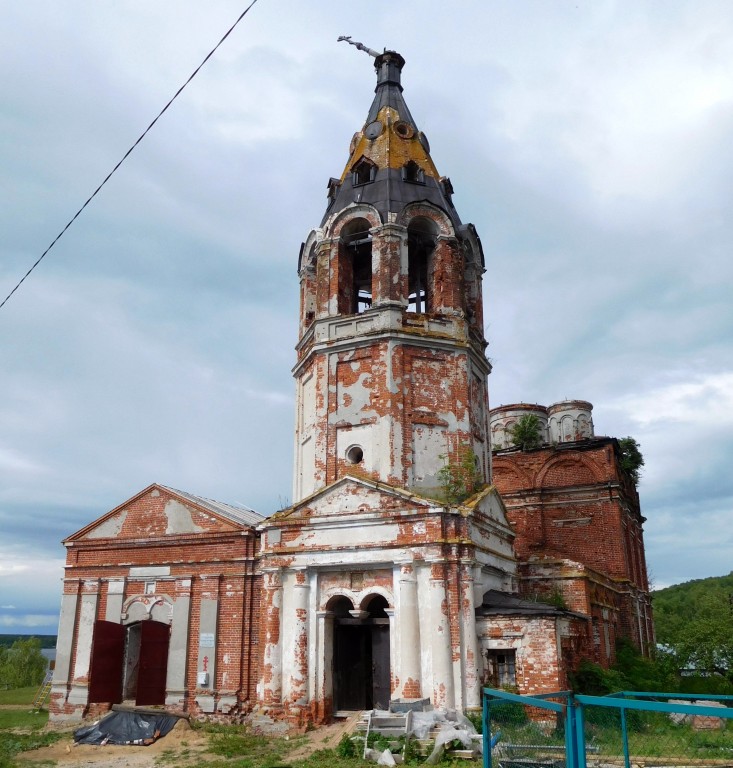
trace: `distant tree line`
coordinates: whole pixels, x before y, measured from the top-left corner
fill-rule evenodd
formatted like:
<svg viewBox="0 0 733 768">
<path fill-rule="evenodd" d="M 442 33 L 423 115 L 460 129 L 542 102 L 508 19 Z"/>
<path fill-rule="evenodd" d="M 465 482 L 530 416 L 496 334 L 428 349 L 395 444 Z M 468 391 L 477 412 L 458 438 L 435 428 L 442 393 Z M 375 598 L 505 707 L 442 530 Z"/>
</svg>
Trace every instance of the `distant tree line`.
<svg viewBox="0 0 733 768">
<path fill-rule="evenodd" d="M 617 645 L 616 662 L 610 670 L 590 662 L 583 661 L 571 680 L 575 691 L 592 695 L 604 695 L 622 690 L 630 690 L 733 695 L 733 572 L 727 576 L 692 581 L 652 592 L 657 646 L 655 658 L 644 658 L 627 640 L 621 639 Z"/>
<path fill-rule="evenodd" d="M 653 592 L 653 606 L 657 641 L 662 652 L 671 657 L 675 666 L 684 671 L 685 676 L 699 676 L 724 679 L 733 684 L 733 572 L 726 576 L 695 580 Z"/>
<path fill-rule="evenodd" d="M 0 647 L 11 647 L 17 640 L 27 640 L 31 635 L 25 634 L 0 634 Z M 52 649 L 56 648 L 57 640 L 57 635 L 32 635 L 32 636 L 40 642 L 40 647 L 43 649 Z"/>
</svg>

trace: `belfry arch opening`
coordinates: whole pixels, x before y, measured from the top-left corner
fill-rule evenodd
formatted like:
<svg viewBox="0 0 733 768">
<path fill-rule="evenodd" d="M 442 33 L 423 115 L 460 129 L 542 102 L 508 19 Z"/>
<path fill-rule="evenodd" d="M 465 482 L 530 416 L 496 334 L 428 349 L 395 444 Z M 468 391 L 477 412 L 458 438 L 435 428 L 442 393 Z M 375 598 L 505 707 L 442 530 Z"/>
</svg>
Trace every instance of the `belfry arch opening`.
<svg viewBox="0 0 733 768">
<path fill-rule="evenodd" d="M 347 596 L 338 596 L 331 601 L 328 608 L 333 614 L 333 699 L 335 712 L 362 710 L 375 708 L 388 709 L 391 691 L 390 664 L 390 633 L 387 600 L 381 595 L 374 594 L 366 597 L 357 609 Z"/>
<path fill-rule="evenodd" d="M 371 307 L 373 294 L 372 283 L 372 238 L 369 221 L 358 217 L 345 225 L 341 233 L 339 280 L 339 312 L 343 314 L 356 314 L 364 312 Z"/>
<path fill-rule="evenodd" d="M 433 258 L 438 231 L 436 225 L 428 219 L 423 217 L 417 217 L 408 224 L 408 302 L 407 311 L 420 314 L 432 311 L 433 289 L 432 291 Z"/>
</svg>

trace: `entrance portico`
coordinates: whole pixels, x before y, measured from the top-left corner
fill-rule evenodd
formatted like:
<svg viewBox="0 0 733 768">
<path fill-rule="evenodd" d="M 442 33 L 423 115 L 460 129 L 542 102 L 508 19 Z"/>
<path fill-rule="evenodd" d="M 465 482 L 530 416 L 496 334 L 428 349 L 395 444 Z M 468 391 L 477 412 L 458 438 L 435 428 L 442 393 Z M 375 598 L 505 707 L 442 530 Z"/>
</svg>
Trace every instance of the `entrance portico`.
<svg viewBox="0 0 733 768">
<path fill-rule="evenodd" d="M 482 662 L 476 650 L 475 608 L 485 584 L 501 587 L 513 576 L 511 537 L 499 499 L 490 489 L 475 497 L 472 508 L 446 507 L 438 502 L 361 478 L 348 476 L 288 509 L 281 511 L 263 523 L 261 563 L 265 578 L 261 639 L 263 663 L 259 697 L 264 707 L 297 723 L 326 721 L 339 711 L 388 707 L 392 700 L 428 698 L 435 708 L 478 707 L 478 684 Z M 476 527 L 472 541 L 468 534 L 471 525 Z M 489 537 L 492 541 L 492 552 L 486 550 Z"/>
</svg>

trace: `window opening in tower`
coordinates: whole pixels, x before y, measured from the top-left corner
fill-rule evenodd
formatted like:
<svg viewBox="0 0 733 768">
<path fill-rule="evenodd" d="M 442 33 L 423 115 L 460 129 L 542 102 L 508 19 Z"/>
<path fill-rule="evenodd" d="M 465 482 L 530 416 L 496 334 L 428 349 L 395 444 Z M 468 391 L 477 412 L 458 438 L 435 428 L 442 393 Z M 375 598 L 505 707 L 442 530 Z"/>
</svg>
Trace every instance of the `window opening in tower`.
<svg viewBox="0 0 733 768">
<path fill-rule="evenodd" d="M 352 186 L 358 186 L 370 183 L 375 180 L 376 172 L 376 165 L 365 158 L 363 158 L 352 168 Z"/>
<path fill-rule="evenodd" d="M 425 184 L 424 176 L 424 172 L 415 161 L 411 160 L 402 167 L 402 179 L 408 183 L 419 184 Z"/>
<path fill-rule="evenodd" d="M 430 276 L 434 243 L 432 238 L 421 233 L 408 231 L 408 304 L 407 311 L 419 314 L 431 312 L 431 303 Z"/>
<path fill-rule="evenodd" d="M 353 281 L 351 314 L 357 314 L 362 313 L 371 307 L 372 303 L 372 237 L 368 231 L 354 233 L 348 237 L 347 250 L 352 259 Z"/>
</svg>

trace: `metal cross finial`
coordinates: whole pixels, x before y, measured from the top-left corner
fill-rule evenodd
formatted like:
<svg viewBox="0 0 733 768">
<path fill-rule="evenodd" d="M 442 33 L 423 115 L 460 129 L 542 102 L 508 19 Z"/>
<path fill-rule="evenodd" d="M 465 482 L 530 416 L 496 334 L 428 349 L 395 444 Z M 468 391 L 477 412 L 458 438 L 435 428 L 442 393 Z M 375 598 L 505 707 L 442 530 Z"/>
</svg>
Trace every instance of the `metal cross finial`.
<svg viewBox="0 0 733 768">
<path fill-rule="evenodd" d="M 381 54 L 367 47 L 363 44 L 359 42 L 352 41 L 351 36 L 339 36 L 336 42 L 344 41 L 354 46 L 358 49 L 364 51 L 373 57 L 376 58 Z"/>
</svg>

